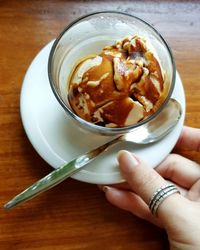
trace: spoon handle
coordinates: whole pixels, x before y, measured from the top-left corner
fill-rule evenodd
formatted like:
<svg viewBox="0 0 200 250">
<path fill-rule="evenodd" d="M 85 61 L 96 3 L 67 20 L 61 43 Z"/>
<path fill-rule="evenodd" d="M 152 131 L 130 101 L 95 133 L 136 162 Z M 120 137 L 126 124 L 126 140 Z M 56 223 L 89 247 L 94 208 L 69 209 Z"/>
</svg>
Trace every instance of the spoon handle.
<svg viewBox="0 0 200 250">
<path fill-rule="evenodd" d="M 5 203 L 4 208 L 8 209 L 13 207 L 27 200 L 31 199 L 36 196 L 45 191 L 57 185 L 80 170 L 82 168 L 95 158 L 101 153 L 105 151 L 108 147 L 118 142 L 120 138 L 121 137 L 118 137 L 113 140 L 108 142 L 101 146 L 76 158 L 71 161 L 68 163 L 58 168 L 47 175 L 33 184 L 22 192 L 16 196 L 6 204 Z"/>
<path fill-rule="evenodd" d="M 145 130 L 141 130 L 139 134 L 137 130 L 137 134 L 139 135 L 139 140 L 137 141 L 136 133 L 129 133 L 125 135 L 121 135 L 113 140 L 108 142 L 101 146 L 74 159 L 65 165 L 62 166 L 53 171 L 38 181 L 16 196 L 10 201 L 3 206 L 7 209 L 11 208 L 25 201 L 30 199 L 47 190 L 55 186 L 66 179 L 71 176 L 82 168 L 94 159 L 101 153 L 105 151 L 108 147 L 122 140 L 140 143 L 144 144 L 152 142 L 159 140 L 164 136 L 170 132 L 176 124 L 180 118 L 181 114 L 181 108 L 179 103 L 175 100 L 171 99 L 167 107 L 167 112 L 163 112 L 159 117 L 148 123 L 148 131 L 151 136 L 155 130 L 157 133 L 157 135 L 153 137 L 148 137 L 148 141 L 146 136 L 145 131 L 147 131 L 147 127 L 141 128 Z M 172 110 L 172 104 L 177 106 L 176 112 L 172 119 L 168 118 L 169 114 L 172 115 L 168 110 L 168 109 Z M 161 124 L 165 121 L 164 131 Z M 145 139 L 140 137 L 144 134 Z"/>
</svg>

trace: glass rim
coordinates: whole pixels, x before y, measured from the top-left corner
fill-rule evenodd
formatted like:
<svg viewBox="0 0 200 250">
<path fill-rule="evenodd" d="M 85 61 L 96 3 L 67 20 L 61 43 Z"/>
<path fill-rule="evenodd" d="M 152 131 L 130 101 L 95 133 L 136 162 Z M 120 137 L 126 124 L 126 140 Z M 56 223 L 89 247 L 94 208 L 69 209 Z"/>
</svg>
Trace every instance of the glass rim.
<svg viewBox="0 0 200 250">
<path fill-rule="evenodd" d="M 155 29 L 152 25 L 140 18 L 134 15 L 125 12 L 117 11 L 112 11 L 106 10 L 108 11 L 102 11 L 92 12 L 88 14 L 82 16 L 76 19 L 66 26 L 63 30 L 58 36 L 55 40 L 50 51 L 48 62 L 48 76 L 51 88 L 56 98 L 62 107 L 71 117 L 82 125 L 91 129 L 97 131 L 101 133 L 110 133 L 114 134 L 125 133 L 137 128 L 147 123 L 155 118 L 164 108 L 170 99 L 171 96 L 174 89 L 176 76 L 176 68 L 175 63 L 172 52 L 168 44 L 159 31 Z M 146 25 L 156 33 L 163 43 L 169 53 L 170 60 L 172 65 L 172 74 L 171 85 L 169 89 L 168 93 L 166 97 L 160 106 L 153 114 L 141 121 L 129 126 L 111 128 L 98 125 L 92 123 L 83 119 L 77 115 L 69 108 L 68 108 L 66 104 L 56 89 L 54 81 L 52 75 L 52 60 L 57 46 L 59 42 L 62 38 L 65 33 L 73 26 L 88 17 L 98 15 L 101 14 L 114 14 L 127 16 L 136 19 L 140 22 Z"/>
</svg>

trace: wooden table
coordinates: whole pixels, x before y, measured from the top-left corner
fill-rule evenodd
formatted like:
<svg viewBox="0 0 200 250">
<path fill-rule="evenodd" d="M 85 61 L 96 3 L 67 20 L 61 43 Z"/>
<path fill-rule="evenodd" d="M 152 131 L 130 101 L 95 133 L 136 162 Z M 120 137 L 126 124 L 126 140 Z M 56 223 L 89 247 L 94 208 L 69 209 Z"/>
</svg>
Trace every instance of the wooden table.
<svg viewBox="0 0 200 250">
<path fill-rule="evenodd" d="M 185 124 L 199 128 L 200 120 L 200 68 L 199 64 L 200 52 L 200 3 L 196 1 L 106 1 L 69 1 L 55 0 L 27 1 L 23 0 L 13 1 L 0 0 L 0 137 L 0 244 L 0 250 L 56 250 L 77 249 L 98 250 L 159 249 L 168 249 L 167 238 L 164 231 L 150 224 L 112 206 L 105 199 L 103 193 L 98 190 L 97 186 L 80 182 L 70 179 L 40 196 L 9 211 L 3 210 L 3 204 L 19 192 L 52 170 L 38 155 L 27 138 L 22 126 L 19 109 L 20 91 L 24 75 L 31 61 L 44 45 L 57 36 L 62 29 L 72 21 L 86 13 L 102 10 L 116 10 L 134 14 L 153 24 L 167 40 L 173 50 L 178 70 L 183 81 L 186 95 L 187 106 Z M 195 156 L 191 153 L 187 153 L 191 157 Z"/>
</svg>

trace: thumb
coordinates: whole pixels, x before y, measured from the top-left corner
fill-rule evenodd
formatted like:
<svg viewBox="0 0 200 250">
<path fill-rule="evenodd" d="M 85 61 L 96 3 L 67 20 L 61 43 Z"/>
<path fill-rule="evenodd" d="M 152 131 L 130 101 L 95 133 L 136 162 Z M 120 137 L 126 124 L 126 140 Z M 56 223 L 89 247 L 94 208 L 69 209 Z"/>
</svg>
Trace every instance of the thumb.
<svg viewBox="0 0 200 250">
<path fill-rule="evenodd" d="M 129 184 L 133 191 L 143 199 L 146 203 L 148 205 L 151 198 L 156 191 L 160 188 L 169 183 L 162 177 L 153 169 L 147 166 L 142 160 L 130 153 L 126 151 L 120 151 L 118 154 L 118 158 L 120 170 L 122 174 Z M 180 216 L 180 212 L 179 207 L 182 211 L 183 207 L 183 203 L 187 201 L 186 199 L 177 193 L 172 194 L 174 195 L 169 196 L 160 204 L 158 208 L 157 213 L 158 218 L 162 221 L 164 227 L 172 226 L 170 221 L 174 218 L 177 222 L 177 216 Z"/>
</svg>

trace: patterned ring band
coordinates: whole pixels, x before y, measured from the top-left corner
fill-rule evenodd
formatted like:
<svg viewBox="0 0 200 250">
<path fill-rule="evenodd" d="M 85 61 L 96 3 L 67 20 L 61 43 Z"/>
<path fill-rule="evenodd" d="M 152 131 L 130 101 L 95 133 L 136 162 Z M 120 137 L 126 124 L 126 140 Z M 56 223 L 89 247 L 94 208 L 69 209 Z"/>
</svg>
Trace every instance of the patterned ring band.
<svg viewBox="0 0 200 250">
<path fill-rule="evenodd" d="M 174 185 L 172 184 L 168 184 L 160 188 L 156 191 L 155 192 L 152 196 L 151 200 L 149 201 L 149 205 L 150 211 L 154 203 L 158 196 L 159 196 L 160 192 L 163 192 L 165 189 L 165 191 L 169 189 L 174 188 Z"/>
<path fill-rule="evenodd" d="M 149 203 L 149 208 L 153 215 L 155 215 L 159 206 L 164 200 L 165 199 L 169 196 L 175 193 L 180 193 L 176 186 L 172 184 L 169 184 L 165 186 L 158 189 L 153 195 Z"/>
</svg>

